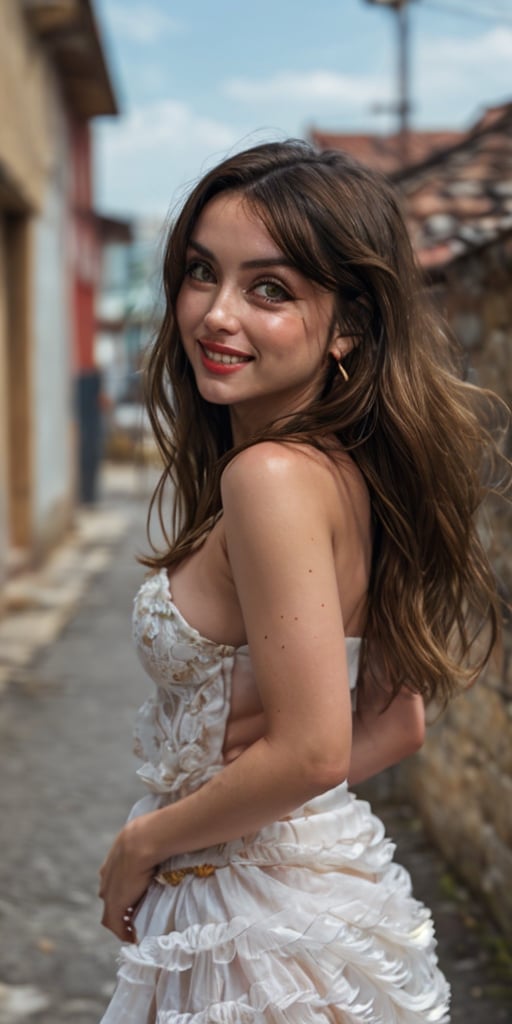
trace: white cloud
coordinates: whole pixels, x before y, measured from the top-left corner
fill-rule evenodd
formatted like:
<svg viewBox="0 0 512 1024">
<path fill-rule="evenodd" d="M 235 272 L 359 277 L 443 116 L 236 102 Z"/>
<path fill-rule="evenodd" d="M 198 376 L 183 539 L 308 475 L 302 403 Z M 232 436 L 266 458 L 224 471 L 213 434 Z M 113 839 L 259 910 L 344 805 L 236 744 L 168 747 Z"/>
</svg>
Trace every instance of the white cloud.
<svg viewBox="0 0 512 1024">
<path fill-rule="evenodd" d="M 122 0 L 109 5 L 108 11 L 114 34 L 118 34 L 131 41 L 141 44 L 150 44 L 157 41 L 166 36 L 181 33 L 184 25 L 166 11 L 142 0 L 128 8 Z"/>
<path fill-rule="evenodd" d="M 282 101 L 303 103 L 334 103 L 338 105 L 351 106 L 371 103 L 377 100 L 390 99 L 390 86 L 386 80 L 370 74 L 366 75 L 348 74 L 319 70 L 313 70 L 305 73 L 289 71 L 280 72 L 268 78 L 258 79 L 235 78 L 225 82 L 222 88 L 224 95 L 231 99 L 248 102 Z"/>
<path fill-rule="evenodd" d="M 175 197 L 177 189 L 198 176 L 206 167 L 222 157 L 237 141 L 237 136 L 233 129 L 225 122 L 197 114 L 185 103 L 172 99 L 168 99 L 137 107 L 127 116 L 107 125 L 98 124 L 96 128 L 98 147 L 98 175 L 100 204 L 113 212 L 156 213 L 165 212 Z"/>
<path fill-rule="evenodd" d="M 416 124 L 443 125 L 460 125 L 478 115 L 483 106 L 501 102 L 512 96 L 512 27 L 491 27 L 474 37 L 467 38 L 440 36 L 434 37 L 418 32 L 414 38 L 411 67 L 412 77 L 413 120 Z M 241 104 L 259 105 L 264 116 L 264 105 L 271 105 L 272 111 L 284 111 L 285 107 L 301 112 L 302 120 L 312 117 L 319 124 L 324 117 L 331 121 L 334 112 L 341 126 L 356 118 L 362 123 L 372 117 L 372 107 L 392 104 L 396 98 L 396 86 L 393 75 L 379 75 L 369 70 L 367 74 L 321 70 L 317 68 L 303 73 L 291 70 L 282 71 L 266 77 L 256 78 L 237 77 L 225 81 L 221 88 L 224 96 Z M 374 122 L 375 131 L 383 126 Z M 485 105 L 480 98 L 485 95 Z"/>
<path fill-rule="evenodd" d="M 413 92 L 418 102 L 418 113 L 430 112 L 430 121 L 436 116 L 445 123 L 451 118 L 452 124 L 461 121 L 459 112 L 464 105 L 468 114 L 478 114 L 478 108 L 500 102 L 510 97 L 512 93 L 512 80 L 510 72 L 512 65 L 512 28 L 501 27 L 491 29 L 473 38 L 439 38 L 419 37 L 414 65 Z M 480 98 L 483 94 L 483 85 L 485 89 L 485 104 Z"/>
<path fill-rule="evenodd" d="M 501 27 L 490 29 L 478 36 L 470 39 L 454 38 L 442 38 L 429 41 L 428 51 L 438 62 L 451 61 L 458 67 L 469 68 L 495 61 L 502 62 L 506 61 L 509 67 L 512 59 L 512 28 Z"/>
<path fill-rule="evenodd" d="M 203 148 L 230 146 L 236 139 L 230 127 L 223 122 L 197 114 L 183 102 L 172 99 L 165 99 L 133 109 L 129 115 L 119 121 L 118 126 L 111 131 L 110 150 L 124 156 L 138 154 L 142 151 L 149 152 L 165 152 L 168 147 L 173 152 L 186 150 L 199 143 Z"/>
</svg>

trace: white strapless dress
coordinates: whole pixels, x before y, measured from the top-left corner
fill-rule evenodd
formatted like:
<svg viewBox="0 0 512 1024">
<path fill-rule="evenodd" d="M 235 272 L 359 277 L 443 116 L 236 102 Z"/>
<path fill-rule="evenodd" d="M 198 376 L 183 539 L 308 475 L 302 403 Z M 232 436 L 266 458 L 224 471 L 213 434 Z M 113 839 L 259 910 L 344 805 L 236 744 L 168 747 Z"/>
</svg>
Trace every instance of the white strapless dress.
<svg viewBox="0 0 512 1024">
<path fill-rule="evenodd" d="M 117 988 L 100 1024 L 423 1024 L 448 1021 L 449 987 L 437 964 L 430 911 L 412 897 L 409 873 L 392 860 L 394 848 L 367 802 L 356 799 L 344 783 L 261 830 L 231 842 L 172 858 L 162 865 L 134 918 L 139 942 L 121 949 Z M 143 665 L 157 686 L 156 693 L 138 712 L 134 751 L 144 762 L 138 773 L 151 791 L 133 807 L 132 817 L 184 797 L 223 769 L 222 752 L 233 674 L 251 672 L 248 647 L 236 648 L 207 640 L 186 622 L 172 601 L 165 570 L 149 578 L 141 587 L 134 602 L 134 636 Z M 346 640 L 351 688 L 355 688 L 360 640 Z"/>
</svg>

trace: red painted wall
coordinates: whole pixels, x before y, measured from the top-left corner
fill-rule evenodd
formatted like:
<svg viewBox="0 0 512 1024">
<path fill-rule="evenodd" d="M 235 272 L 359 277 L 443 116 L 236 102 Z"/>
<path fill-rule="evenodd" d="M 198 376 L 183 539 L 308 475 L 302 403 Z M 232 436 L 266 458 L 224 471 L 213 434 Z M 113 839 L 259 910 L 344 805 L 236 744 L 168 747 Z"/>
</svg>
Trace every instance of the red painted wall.
<svg viewBox="0 0 512 1024">
<path fill-rule="evenodd" d="M 72 120 L 70 126 L 72 162 L 70 205 L 72 246 L 71 251 L 71 268 L 74 335 L 73 342 L 75 374 L 80 374 L 94 369 L 95 292 L 100 270 L 100 251 L 93 212 L 92 163 L 91 132 L 87 121 Z"/>
</svg>

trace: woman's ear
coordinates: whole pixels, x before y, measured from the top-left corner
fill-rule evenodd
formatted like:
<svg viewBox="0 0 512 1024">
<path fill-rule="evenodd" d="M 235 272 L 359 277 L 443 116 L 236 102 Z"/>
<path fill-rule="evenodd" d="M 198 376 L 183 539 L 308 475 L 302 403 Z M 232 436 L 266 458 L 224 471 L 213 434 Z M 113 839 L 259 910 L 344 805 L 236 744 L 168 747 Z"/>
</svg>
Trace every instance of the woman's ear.
<svg viewBox="0 0 512 1024">
<path fill-rule="evenodd" d="M 345 358 L 354 347 L 355 343 L 354 338 L 349 335 L 335 335 L 328 348 L 328 352 L 334 359 L 338 363 Z"/>
</svg>

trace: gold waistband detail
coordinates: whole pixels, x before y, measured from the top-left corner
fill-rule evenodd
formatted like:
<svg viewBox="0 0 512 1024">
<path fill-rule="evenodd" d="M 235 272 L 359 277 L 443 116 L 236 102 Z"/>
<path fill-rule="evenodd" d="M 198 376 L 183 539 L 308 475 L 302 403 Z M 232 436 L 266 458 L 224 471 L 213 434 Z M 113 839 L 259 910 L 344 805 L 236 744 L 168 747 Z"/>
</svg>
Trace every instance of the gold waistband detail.
<svg viewBox="0 0 512 1024">
<path fill-rule="evenodd" d="M 171 870 L 160 871 L 155 877 L 155 881 L 161 884 L 168 884 L 174 887 L 178 886 L 187 875 L 193 875 L 200 878 L 205 878 L 209 877 L 215 873 L 217 869 L 215 865 L 205 863 Z M 370 882 L 376 883 L 378 879 L 377 873 L 367 873 L 348 867 L 337 868 L 340 873 L 358 877 Z"/>
<path fill-rule="evenodd" d="M 159 882 L 175 886 L 180 884 L 184 877 L 191 874 L 201 878 L 205 878 L 214 874 L 217 869 L 214 865 L 208 864 L 201 864 L 193 866 L 160 872 L 155 879 Z"/>
</svg>

